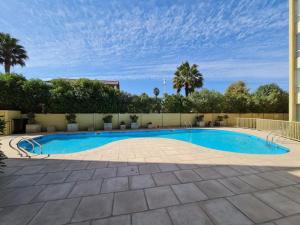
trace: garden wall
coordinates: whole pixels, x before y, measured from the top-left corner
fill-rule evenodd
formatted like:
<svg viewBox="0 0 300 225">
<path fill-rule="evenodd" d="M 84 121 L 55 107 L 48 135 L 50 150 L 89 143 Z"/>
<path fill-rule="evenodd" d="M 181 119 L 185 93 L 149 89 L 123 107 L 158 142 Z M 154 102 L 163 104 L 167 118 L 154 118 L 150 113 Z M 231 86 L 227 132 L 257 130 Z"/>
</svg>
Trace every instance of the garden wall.
<svg viewBox="0 0 300 225">
<path fill-rule="evenodd" d="M 215 113 L 145 113 L 141 114 L 137 113 L 138 118 L 138 122 L 141 127 L 146 127 L 148 122 L 152 122 L 155 127 L 185 127 L 185 124 L 192 124 L 194 125 L 196 121 L 195 118 L 198 115 L 204 115 L 204 119 L 206 123 L 210 121 L 216 120 L 217 116 L 225 114 Z M 103 117 L 108 114 L 88 113 L 86 114 L 76 114 L 77 118 L 77 122 L 80 130 L 88 130 L 89 127 L 93 127 L 94 129 L 99 130 L 103 129 Z M 57 131 L 62 131 L 66 130 L 66 125 L 65 114 L 36 114 L 36 122 L 42 125 L 42 129 L 45 130 L 47 126 L 55 126 Z M 231 113 L 227 113 L 228 116 L 227 123 L 228 126 L 236 126 L 236 118 L 259 118 L 281 120 L 288 120 L 288 114 L 280 113 L 272 113 L 268 114 L 264 113 L 253 113 L 243 114 Z M 123 121 L 128 125 L 130 125 L 130 115 L 134 115 L 127 113 L 125 114 L 110 114 L 114 116 L 112 121 L 113 125 L 113 129 L 118 129 L 121 121 Z"/>
<path fill-rule="evenodd" d="M 198 115 L 204 115 L 204 120 L 207 124 L 207 122 L 216 120 L 217 116 L 225 114 L 222 113 L 141 113 L 137 113 L 138 118 L 138 122 L 141 127 L 146 127 L 150 121 L 156 127 L 185 127 L 185 124 L 191 124 L 195 125 L 196 120 L 194 119 Z M 67 124 L 65 118 L 65 114 L 35 114 L 35 118 L 36 122 L 42 125 L 42 130 L 45 131 L 48 126 L 55 126 L 57 131 L 65 131 Z M 85 114 L 81 113 L 82 114 L 76 114 L 77 118 L 77 122 L 79 125 L 79 129 L 83 131 L 91 127 L 97 130 L 103 129 L 103 117 L 108 114 L 93 113 L 89 113 Z M 235 113 L 225 113 L 228 115 L 227 124 L 229 126 L 236 126 L 236 118 L 256 118 L 280 120 L 288 120 L 288 113 L 245 113 L 241 114 Z M 0 119 L 4 119 L 6 121 L 6 125 L 5 134 L 7 135 L 12 133 L 13 129 L 13 125 L 12 120 L 26 117 L 26 114 L 21 114 L 20 111 L 6 110 L 0 110 Z M 133 113 L 129 114 L 130 113 L 119 114 L 113 113 L 113 129 L 119 129 L 119 125 L 122 120 L 129 126 L 130 124 L 130 115 L 133 115 Z"/>
</svg>

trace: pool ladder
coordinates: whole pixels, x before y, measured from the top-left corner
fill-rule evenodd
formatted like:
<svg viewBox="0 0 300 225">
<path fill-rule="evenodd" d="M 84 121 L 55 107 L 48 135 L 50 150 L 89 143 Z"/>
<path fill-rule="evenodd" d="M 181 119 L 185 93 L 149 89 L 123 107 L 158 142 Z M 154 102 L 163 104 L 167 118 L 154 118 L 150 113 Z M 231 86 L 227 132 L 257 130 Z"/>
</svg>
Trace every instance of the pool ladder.
<svg viewBox="0 0 300 225">
<path fill-rule="evenodd" d="M 185 120 L 184 125 L 185 123 L 185 128 L 192 128 L 192 123 L 190 121 L 186 122 Z"/>
<path fill-rule="evenodd" d="M 274 143 L 274 139 L 276 136 L 279 137 L 281 136 L 275 133 L 277 132 L 273 131 L 270 131 L 272 132 L 269 132 L 266 138 L 267 145 L 268 143 L 269 145 L 273 144 L 277 147 L 279 146 L 275 143 Z"/>
<path fill-rule="evenodd" d="M 40 152 L 41 155 L 43 153 L 42 149 L 42 145 L 33 139 L 31 138 L 27 138 L 21 137 L 21 138 L 18 142 L 18 144 L 23 140 L 29 143 L 30 144 L 31 144 L 33 151 L 35 147 L 35 144 L 39 146 Z"/>
</svg>

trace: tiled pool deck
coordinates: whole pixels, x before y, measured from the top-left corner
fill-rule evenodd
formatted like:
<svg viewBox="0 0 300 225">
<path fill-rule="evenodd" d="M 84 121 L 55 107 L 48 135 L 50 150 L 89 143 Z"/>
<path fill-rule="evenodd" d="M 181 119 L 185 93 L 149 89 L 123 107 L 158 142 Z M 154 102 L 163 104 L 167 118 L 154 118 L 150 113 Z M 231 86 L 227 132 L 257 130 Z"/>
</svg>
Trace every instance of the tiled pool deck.
<svg viewBox="0 0 300 225">
<path fill-rule="evenodd" d="M 278 142 L 291 149 L 290 153 L 283 155 L 254 155 L 238 154 L 211 150 L 187 143 L 174 140 L 149 138 L 132 139 L 114 142 L 95 150 L 66 155 L 53 155 L 45 159 L 35 158 L 30 159 L 20 158 L 8 144 L 9 138 L 3 138 L 1 148 L 10 158 L 6 160 L 7 166 L 4 174 L 0 175 L 0 225 L 53 225 L 57 224 L 98 225 L 242 225 L 254 224 L 275 225 L 300 225 L 300 143 L 280 138 Z M 266 133 L 250 130 L 239 131 L 255 134 L 266 138 Z M 10 142 L 13 147 L 17 139 Z"/>
</svg>

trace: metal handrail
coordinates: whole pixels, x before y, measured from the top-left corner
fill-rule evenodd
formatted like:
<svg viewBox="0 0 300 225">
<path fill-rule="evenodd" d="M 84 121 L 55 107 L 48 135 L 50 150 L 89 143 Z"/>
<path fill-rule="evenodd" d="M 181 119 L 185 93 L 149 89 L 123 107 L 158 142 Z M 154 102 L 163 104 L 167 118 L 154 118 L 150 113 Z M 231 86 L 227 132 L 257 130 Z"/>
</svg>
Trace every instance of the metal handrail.
<svg viewBox="0 0 300 225">
<path fill-rule="evenodd" d="M 40 144 L 36 141 L 31 138 L 27 138 L 21 137 L 21 138 L 18 142 L 18 143 L 22 141 L 23 140 L 31 144 L 32 146 L 33 151 L 35 147 L 34 144 L 37 144 L 38 145 L 40 150 L 40 154 L 42 154 L 42 145 Z"/>
<path fill-rule="evenodd" d="M 32 140 L 30 141 L 38 145 L 40 149 L 40 153 L 42 154 L 42 145 L 33 139 L 31 138 L 27 138 L 30 140 Z"/>
</svg>

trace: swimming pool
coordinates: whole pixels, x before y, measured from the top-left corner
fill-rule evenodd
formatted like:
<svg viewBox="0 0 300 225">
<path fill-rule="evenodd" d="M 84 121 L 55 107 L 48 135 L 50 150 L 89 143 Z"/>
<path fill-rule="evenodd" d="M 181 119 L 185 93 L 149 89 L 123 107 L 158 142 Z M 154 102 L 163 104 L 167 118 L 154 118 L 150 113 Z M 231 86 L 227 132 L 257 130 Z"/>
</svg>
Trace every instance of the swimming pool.
<svg viewBox="0 0 300 225">
<path fill-rule="evenodd" d="M 174 130 L 162 130 L 140 131 L 105 132 L 74 133 L 68 134 L 53 134 L 41 136 L 34 138 L 35 141 L 42 145 L 42 154 L 63 154 L 79 152 L 99 147 L 112 142 L 132 138 L 163 138 L 174 139 L 191 143 L 201 146 L 217 150 L 239 153 L 256 154 L 283 154 L 289 151 L 287 148 L 276 144 L 267 142 L 262 139 L 252 135 L 230 131 L 210 129 L 176 129 Z M 41 154 L 39 146 L 34 143 L 34 147 L 24 140 L 18 143 L 18 146 L 34 154 Z"/>
</svg>

